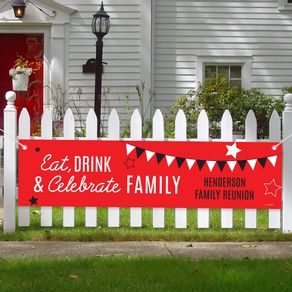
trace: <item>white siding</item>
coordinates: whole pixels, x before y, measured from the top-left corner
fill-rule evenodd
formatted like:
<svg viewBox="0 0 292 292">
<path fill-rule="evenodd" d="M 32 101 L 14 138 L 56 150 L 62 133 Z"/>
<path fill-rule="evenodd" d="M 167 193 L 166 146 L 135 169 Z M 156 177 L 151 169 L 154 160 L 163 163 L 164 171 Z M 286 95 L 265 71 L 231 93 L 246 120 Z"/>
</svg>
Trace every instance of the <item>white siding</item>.
<svg viewBox="0 0 292 292">
<path fill-rule="evenodd" d="M 136 86 L 140 80 L 140 0 L 106 0 L 104 3 L 104 9 L 110 16 L 110 20 L 111 24 L 110 33 L 103 38 L 104 45 L 103 54 L 103 61 L 109 63 L 104 66 L 104 71 L 102 84 L 104 89 L 110 92 L 106 97 L 102 99 L 102 110 L 108 115 L 109 109 L 115 107 L 122 116 L 126 113 L 126 104 L 125 97 L 128 95 L 133 106 L 137 106 L 137 101 Z M 89 107 L 93 107 L 94 95 L 94 86 L 95 74 L 82 74 L 82 66 L 89 58 L 95 58 L 95 46 L 96 38 L 91 31 L 91 23 L 93 14 L 100 8 L 100 2 L 95 0 L 84 1 L 76 0 L 66 0 L 61 3 L 67 5 L 77 10 L 71 17 L 71 22 L 68 28 L 69 33 L 68 76 L 68 83 L 72 88 L 76 88 L 80 87 L 82 92 L 81 97 L 80 109 L 83 114 L 87 113 Z"/>
<path fill-rule="evenodd" d="M 279 11 L 279 0 L 264 0 L 252 1 L 248 0 L 238 1 L 196 1 L 186 0 L 182 1 L 172 0 L 155 0 L 154 63 L 154 90 L 156 95 L 155 107 L 166 109 L 171 105 L 176 98 L 196 86 L 196 63 L 197 57 L 215 56 L 220 57 L 250 57 L 252 62 L 251 75 L 251 86 L 262 89 L 268 94 L 279 96 L 283 88 L 292 84 L 292 13 L 288 11 Z"/>
</svg>

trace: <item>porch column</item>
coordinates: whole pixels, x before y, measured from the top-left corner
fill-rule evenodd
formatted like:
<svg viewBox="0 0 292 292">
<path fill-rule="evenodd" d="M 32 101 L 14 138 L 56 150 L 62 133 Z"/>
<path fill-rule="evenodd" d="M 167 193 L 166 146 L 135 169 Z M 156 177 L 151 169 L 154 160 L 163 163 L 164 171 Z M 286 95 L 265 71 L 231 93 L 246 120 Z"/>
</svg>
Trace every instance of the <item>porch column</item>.
<svg viewBox="0 0 292 292">
<path fill-rule="evenodd" d="M 65 81 L 66 57 L 65 59 L 67 44 L 66 45 L 65 30 L 65 25 L 63 24 L 54 24 L 52 25 L 51 36 L 51 74 L 50 79 L 52 83 L 56 86 L 60 85 L 64 90 L 65 88 Z"/>
</svg>

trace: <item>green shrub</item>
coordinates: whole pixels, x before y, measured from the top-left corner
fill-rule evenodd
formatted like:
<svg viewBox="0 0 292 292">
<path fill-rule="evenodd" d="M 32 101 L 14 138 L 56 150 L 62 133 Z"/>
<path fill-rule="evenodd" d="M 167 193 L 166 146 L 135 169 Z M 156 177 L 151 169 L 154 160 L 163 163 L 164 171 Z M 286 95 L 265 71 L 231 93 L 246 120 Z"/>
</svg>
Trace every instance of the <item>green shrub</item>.
<svg viewBox="0 0 292 292">
<path fill-rule="evenodd" d="M 283 96 L 288 93 L 292 93 L 292 86 L 288 86 L 290 87 L 286 87 L 282 89 Z"/>
<path fill-rule="evenodd" d="M 257 118 L 258 132 L 258 138 L 264 138 L 268 136 L 269 123 L 269 119 L 274 109 L 280 114 L 284 108 L 284 103 L 282 98 L 278 99 L 270 96 L 266 96 L 260 89 L 245 89 L 237 87 L 230 87 L 228 77 L 217 75 L 210 79 L 199 85 L 196 91 L 189 91 L 186 95 L 179 97 L 171 109 L 171 115 L 166 118 L 166 134 L 169 138 L 174 136 L 174 127 L 175 115 L 180 108 L 185 112 L 187 121 L 187 134 L 189 138 L 196 137 L 197 119 L 201 110 L 205 109 L 208 115 L 210 123 L 210 136 L 217 139 L 220 135 L 220 122 L 225 109 L 229 110 L 232 116 L 234 130 L 243 132 L 245 125 L 245 119 L 249 110 L 253 110 Z"/>
</svg>

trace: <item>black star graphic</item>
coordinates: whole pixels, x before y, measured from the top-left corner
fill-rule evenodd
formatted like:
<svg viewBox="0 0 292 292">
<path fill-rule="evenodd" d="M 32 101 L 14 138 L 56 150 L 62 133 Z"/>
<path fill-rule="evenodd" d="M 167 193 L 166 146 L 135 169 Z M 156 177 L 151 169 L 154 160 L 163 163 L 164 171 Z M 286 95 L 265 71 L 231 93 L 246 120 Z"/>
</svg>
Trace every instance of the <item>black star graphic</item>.
<svg viewBox="0 0 292 292">
<path fill-rule="evenodd" d="M 35 198 L 33 195 L 32 198 L 28 201 L 32 204 L 30 205 L 37 205 L 38 198 Z"/>
<path fill-rule="evenodd" d="M 40 152 L 40 147 L 36 147 L 35 150 L 36 152 Z"/>
<path fill-rule="evenodd" d="M 135 159 L 131 159 L 130 157 L 127 157 L 127 159 L 124 163 L 124 164 L 126 167 L 128 169 L 132 167 L 135 168 Z"/>
</svg>

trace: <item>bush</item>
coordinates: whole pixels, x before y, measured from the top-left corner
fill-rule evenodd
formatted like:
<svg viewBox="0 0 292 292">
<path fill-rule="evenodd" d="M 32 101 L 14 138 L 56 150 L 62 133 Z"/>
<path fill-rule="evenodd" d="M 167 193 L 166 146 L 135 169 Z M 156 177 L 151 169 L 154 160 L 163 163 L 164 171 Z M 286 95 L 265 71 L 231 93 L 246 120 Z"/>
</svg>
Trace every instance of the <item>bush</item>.
<svg viewBox="0 0 292 292">
<path fill-rule="evenodd" d="M 210 123 L 210 136 L 217 139 L 220 135 L 220 122 L 225 109 L 229 109 L 232 116 L 235 131 L 244 131 L 246 116 L 249 110 L 253 110 L 257 118 L 258 130 L 258 138 L 264 138 L 268 136 L 269 123 L 269 119 L 274 109 L 281 113 L 284 108 L 283 98 L 278 99 L 270 96 L 266 96 L 260 89 L 245 89 L 237 87 L 230 87 L 228 78 L 224 76 L 215 76 L 199 85 L 197 90 L 188 92 L 186 95 L 179 97 L 175 104 L 171 107 L 171 116 L 166 118 L 166 133 L 168 137 L 174 137 L 174 122 L 176 113 L 180 109 L 184 110 L 187 120 L 187 133 L 188 137 L 196 137 L 196 131 L 197 119 L 201 110 L 205 109 L 208 115 Z"/>
</svg>

